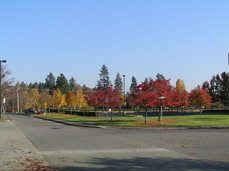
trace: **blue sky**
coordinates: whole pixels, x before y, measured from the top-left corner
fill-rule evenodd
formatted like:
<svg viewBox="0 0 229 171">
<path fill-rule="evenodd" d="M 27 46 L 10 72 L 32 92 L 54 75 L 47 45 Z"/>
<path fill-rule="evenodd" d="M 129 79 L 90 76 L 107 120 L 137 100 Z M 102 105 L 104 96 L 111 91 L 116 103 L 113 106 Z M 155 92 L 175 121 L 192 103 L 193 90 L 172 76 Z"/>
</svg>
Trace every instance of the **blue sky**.
<svg viewBox="0 0 229 171">
<path fill-rule="evenodd" d="M 57 77 L 62 73 L 69 79 L 73 76 L 80 85 L 85 84 L 90 87 L 94 87 L 99 79 L 100 70 L 103 64 L 107 66 L 110 73 L 111 82 L 113 82 L 117 73 L 125 74 L 126 78 L 127 90 L 129 87 L 132 75 L 136 77 L 139 84 L 147 76 L 154 78 L 157 73 L 163 74 L 166 78 L 170 78 L 173 86 L 178 78 L 183 79 L 188 90 L 195 88 L 197 84 L 201 84 L 206 80 L 210 80 L 213 75 L 229 70 L 227 56 L 229 49 L 229 0 L 156 0 L 41 0 L 37 1 L 25 0 L 0 0 L 0 59 L 6 59 L 8 68 L 12 71 L 12 75 L 16 81 L 23 81 L 28 83 L 37 81 L 44 82 L 46 77 L 50 71 Z"/>
</svg>

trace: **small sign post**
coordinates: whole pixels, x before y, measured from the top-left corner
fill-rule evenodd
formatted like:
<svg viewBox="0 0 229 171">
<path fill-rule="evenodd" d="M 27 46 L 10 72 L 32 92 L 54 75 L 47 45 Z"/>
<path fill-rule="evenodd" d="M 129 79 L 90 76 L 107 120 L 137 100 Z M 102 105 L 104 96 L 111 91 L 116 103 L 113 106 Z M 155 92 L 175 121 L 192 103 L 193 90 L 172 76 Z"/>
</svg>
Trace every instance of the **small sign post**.
<svg viewBox="0 0 229 171">
<path fill-rule="evenodd" d="M 158 119 L 159 123 L 160 121 L 163 127 L 163 119 L 162 106 L 162 100 L 166 98 L 163 96 L 159 96 L 158 98 L 160 101 L 160 113 Z"/>
<path fill-rule="evenodd" d="M 44 113 L 44 117 L 46 114 L 47 104 L 48 106 L 47 102 L 44 102 L 43 106 L 44 105 L 45 112 Z"/>
</svg>

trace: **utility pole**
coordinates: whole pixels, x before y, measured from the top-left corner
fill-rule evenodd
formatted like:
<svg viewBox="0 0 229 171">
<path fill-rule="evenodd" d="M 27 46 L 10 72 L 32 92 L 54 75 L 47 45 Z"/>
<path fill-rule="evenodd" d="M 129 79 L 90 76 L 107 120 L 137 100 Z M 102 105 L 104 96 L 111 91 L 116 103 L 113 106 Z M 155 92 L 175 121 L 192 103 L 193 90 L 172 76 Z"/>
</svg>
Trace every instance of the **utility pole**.
<svg viewBox="0 0 229 171">
<path fill-rule="evenodd" d="M 2 68 L 1 63 L 6 63 L 6 60 L 0 60 L 0 118 L 2 118 L 2 112 L 3 114 L 2 109 L 2 101 L 3 103 L 2 98 Z"/>
<path fill-rule="evenodd" d="M 19 89 L 21 88 L 17 87 L 17 113 L 20 113 L 20 108 L 19 103 L 20 105 L 19 100 Z"/>
</svg>

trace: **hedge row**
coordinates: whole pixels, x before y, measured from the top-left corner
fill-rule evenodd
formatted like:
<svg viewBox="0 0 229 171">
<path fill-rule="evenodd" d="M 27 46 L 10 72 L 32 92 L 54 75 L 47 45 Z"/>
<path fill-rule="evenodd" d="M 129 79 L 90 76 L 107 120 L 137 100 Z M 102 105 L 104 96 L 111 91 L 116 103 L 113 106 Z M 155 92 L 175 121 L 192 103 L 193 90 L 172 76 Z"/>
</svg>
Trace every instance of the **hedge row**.
<svg viewBox="0 0 229 171">
<path fill-rule="evenodd" d="M 202 112 L 211 113 L 229 113 L 229 110 L 205 110 Z"/>
<path fill-rule="evenodd" d="M 68 110 L 67 111 L 66 109 L 65 114 L 70 114 L 82 116 L 96 116 L 96 113 L 94 112 L 84 111 L 86 112 L 82 111 L 78 111 L 72 110 L 74 111 Z"/>
</svg>

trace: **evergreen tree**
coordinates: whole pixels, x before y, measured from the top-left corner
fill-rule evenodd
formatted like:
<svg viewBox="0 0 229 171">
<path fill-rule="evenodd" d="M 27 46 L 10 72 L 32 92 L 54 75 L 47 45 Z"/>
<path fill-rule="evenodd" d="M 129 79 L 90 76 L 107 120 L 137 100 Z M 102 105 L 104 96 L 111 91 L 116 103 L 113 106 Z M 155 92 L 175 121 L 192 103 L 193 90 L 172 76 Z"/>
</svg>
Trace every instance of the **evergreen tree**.
<svg viewBox="0 0 229 171">
<path fill-rule="evenodd" d="M 214 104 L 215 105 L 219 107 L 219 106 L 224 105 L 224 107 L 228 106 L 229 104 L 229 73 L 224 72 L 220 75 L 218 74 L 213 76 L 209 83 L 208 82 L 204 82 L 202 87 L 206 89 L 208 89 L 210 96 L 211 94 L 212 100 L 212 101 Z"/>
<path fill-rule="evenodd" d="M 207 90 L 209 90 L 209 94 L 210 94 L 212 98 L 212 102 L 215 104 L 219 103 L 217 104 L 219 104 L 220 100 L 220 84 L 217 80 L 215 74 L 210 81 L 209 89 Z M 219 78 L 218 75 L 217 77 Z"/>
<path fill-rule="evenodd" d="M 146 77 L 144 81 L 143 80 L 142 84 L 148 84 L 149 82 L 148 78 Z"/>
<path fill-rule="evenodd" d="M 225 107 L 229 105 L 229 73 L 224 72 L 221 74 L 220 85 L 221 85 L 220 96 L 221 99 L 223 104 L 224 104 Z"/>
<path fill-rule="evenodd" d="M 28 86 L 29 89 L 35 88 L 33 86 L 33 83 L 30 83 Z"/>
<path fill-rule="evenodd" d="M 28 87 L 31 89 L 38 89 L 39 88 L 39 84 L 36 82 L 34 83 L 30 83 Z"/>
<path fill-rule="evenodd" d="M 132 94 L 134 92 L 135 88 L 137 85 L 137 81 L 135 77 L 133 75 L 130 88 L 129 92 L 130 90 L 130 94 Z"/>
<path fill-rule="evenodd" d="M 116 78 L 114 84 L 115 85 L 114 88 L 120 91 L 121 94 L 123 88 L 123 84 L 122 80 L 120 76 L 120 75 L 119 71 L 116 76 Z"/>
<path fill-rule="evenodd" d="M 67 80 L 65 76 L 61 73 L 60 76 L 57 77 L 56 85 L 56 89 L 60 89 L 60 90 L 63 94 L 67 94 L 70 89 L 70 87 Z"/>
<path fill-rule="evenodd" d="M 156 79 L 163 80 L 165 80 L 165 78 L 162 74 L 158 73 L 156 76 Z"/>
<path fill-rule="evenodd" d="M 38 85 L 39 93 L 42 93 L 45 88 L 45 84 L 41 82 L 40 81 Z"/>
<path fill-rule="evenodd" d="M 45 83 L 45 88 L 47 88 L 52 92 L 55 88 L 56 81 L 54 80 L 56 80 L 53 74 L 52 73 L 51 71 L 47 77 L 46 76 Z"/>
<path fill-rule="evenodd" d="M 110 82 L 109 73 L 107 67 L 104 65 L 103 65 L 100 71 L 100 75 L 99 73 L 100 79 L 97 84 L 97 89 L 100 89 L 105 90 L 107 86 L 111 85 L 110 84 Z"/>
<path fill-rule="evenodd" d="M 70 91 L 75 91 L 76 89 L 76 81 L 72 76 L 71 79 L 69 81 Z"/>
<path fill-rule="evenodd" d="M 27 88 L 28 87 L 27 83 L 26 85 L 24 81 L 22 81 L 20 85 L 20 88 Z"/>
</svg>

